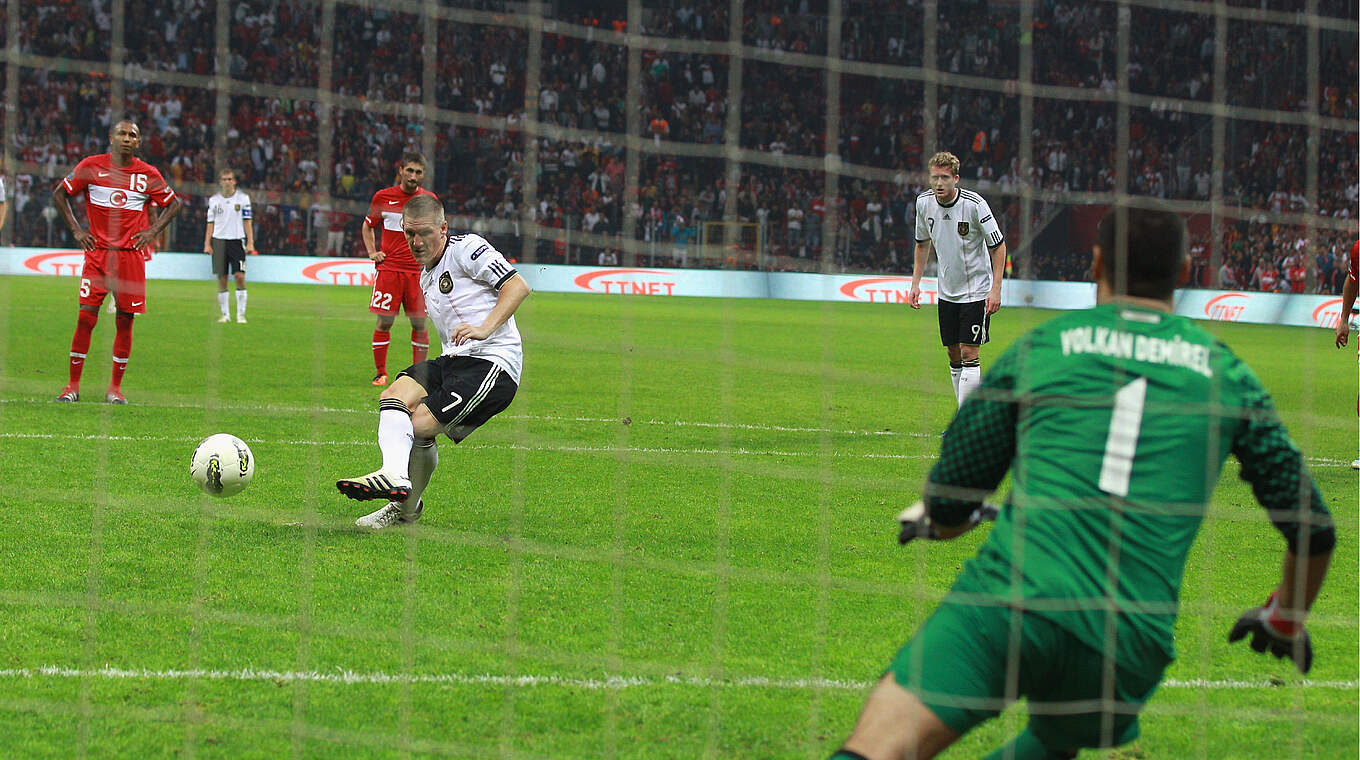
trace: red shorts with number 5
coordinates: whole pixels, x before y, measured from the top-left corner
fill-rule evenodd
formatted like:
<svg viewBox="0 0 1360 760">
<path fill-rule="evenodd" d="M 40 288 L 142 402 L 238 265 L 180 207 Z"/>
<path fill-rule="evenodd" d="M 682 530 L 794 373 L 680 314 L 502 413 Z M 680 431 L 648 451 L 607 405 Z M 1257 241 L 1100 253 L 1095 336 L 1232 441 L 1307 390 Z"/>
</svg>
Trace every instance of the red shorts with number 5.
<svg viewBox="0 0 1360 760">
<path fill-rule="evenodd" d="M 118 311 L 132 313 L 146 313 L 145 255 L 140 250 L 111 250 L 97 249 L 86 253 L 80 283 L 78 304 L 88 306 L 98 306 L 102 304 L 107 294 L 113 293 Z"/>
<path fill-rule="evenodd" d="M 420 272 L 378 270 L 371 297 L 369 311 L 376 314 L 395 317 L 403 306 L 408 317 L 425 318 L 426 312 L 420 281 Z"/>
</svg>

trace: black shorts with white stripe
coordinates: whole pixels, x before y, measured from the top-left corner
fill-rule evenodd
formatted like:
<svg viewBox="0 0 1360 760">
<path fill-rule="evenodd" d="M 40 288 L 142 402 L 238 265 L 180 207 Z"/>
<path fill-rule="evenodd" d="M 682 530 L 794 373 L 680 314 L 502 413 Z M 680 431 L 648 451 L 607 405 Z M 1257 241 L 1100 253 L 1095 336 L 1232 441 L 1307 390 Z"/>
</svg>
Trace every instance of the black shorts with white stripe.
<svg viewBox="0 0 1360 760">
<path fill-rule="evenodd" d="M 517 385 L 510 375 L 490 361 L 474 357 L 442 355 L 404 369 L 398 376 L 408 376 L 420 383 L 428 395 L 422 401 L 443 427 L 446 435 L 456 443 L 464 439 L 488 420 L 509 406 L 517 391 Z"/>
<path fill-rule="evenodd" d="M 967 302 L 952 302 L 940 298 L 937 309 L 942 344 L 947 347 L 960 344 L 978 346 L 989 342 L 990 316 L 986 312 L 986 300 Z"/>
</svg>

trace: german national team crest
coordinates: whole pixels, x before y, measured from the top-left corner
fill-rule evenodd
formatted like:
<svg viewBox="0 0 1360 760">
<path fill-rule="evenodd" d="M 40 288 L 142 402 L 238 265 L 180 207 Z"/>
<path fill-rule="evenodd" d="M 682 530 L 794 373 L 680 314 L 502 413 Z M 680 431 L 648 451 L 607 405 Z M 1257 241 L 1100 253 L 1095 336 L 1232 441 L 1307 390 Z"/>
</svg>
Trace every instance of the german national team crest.
<svg viewBox="0 0 1360 760">
<path fill-rule="evenodd" d="M 959 222 L 957 225 L 958 234 L 962 237 L 966 237 L 969 232 L 969 224 L 966 222 Z"/>
<path fill-rule="evenodd" d="M 241 210 L 241 206 L 239 203 L 234 206 L 235 211 L 239 212 Z"/>
<path fill-rule="evenodd" d="M 438 283 L 439 289 L 441 293 L 446 294 L 450 293 L 453 288 L 453 282 L 451 276 L 447 271 L 441 274 Z"/>
</svg>

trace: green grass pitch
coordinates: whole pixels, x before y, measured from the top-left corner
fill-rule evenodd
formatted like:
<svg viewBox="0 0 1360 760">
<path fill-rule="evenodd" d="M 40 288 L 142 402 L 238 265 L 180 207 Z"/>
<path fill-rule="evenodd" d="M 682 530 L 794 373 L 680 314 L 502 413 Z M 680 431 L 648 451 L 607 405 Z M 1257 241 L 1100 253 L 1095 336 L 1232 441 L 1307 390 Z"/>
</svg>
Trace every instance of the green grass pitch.
<svg viewBox="0 0 1360 760">
<path fill-rule="evenodd" d="M 108 376 L 112 318 L 101 313 L 78 405 L 57 405 L 75 313 L 73 279 L 9 276 L 0 284 L 0 755 L 9 758 L 825 758 L 848 734 L 870 682 L 929 611 L 986 531 L 949 543 L 897 547 L 892 516 L 916 496 L 954 406 L 932 311 L 899 306 L 535 294 L 519 312 L 527 356 L 523 388 L 511 408 L 457 447 L 446 440 L 420 525 L 370 535 L 351 526 L 366 505 L 341 498 L 332 482 L 378 466 L 366 289 L 251 284 L 249 325 L 218 324 L 212 283 L 151 282 L 149 314 L 138 319 L 123 408 L 99 403 Z M 1177 635 L 1180 658 L 1144 714 L 1141 740 L 1104 756 L 1123 758 L 1356 757 L 1357 745 L 1357 518 L 1355 358 L 1321 329 L 1212 325 L 1264 377 L 1338 519 L 1340 539 L 1331 578 L 1310 622 L 1318 657 L 1309 682 L 1285 664 L 1225 643 L 1231 621 L 1273 587 L 1283 546 L 1229 463 L 1191 560 Z M 241 436 L 259 460 L 252 487 L 227 501 L 200 495 L 186 473 L 195 443 L 215 431 Z M 967 737 L 947 757 L 976 757 L 1012 736 L 1024 722 L 1020 706 Z M 997 317 L 985 360 L 1049 313 L 1008 308 Z M 390 371 L 409 362 L 404 317 L 393 332 Z"/>
</svg>

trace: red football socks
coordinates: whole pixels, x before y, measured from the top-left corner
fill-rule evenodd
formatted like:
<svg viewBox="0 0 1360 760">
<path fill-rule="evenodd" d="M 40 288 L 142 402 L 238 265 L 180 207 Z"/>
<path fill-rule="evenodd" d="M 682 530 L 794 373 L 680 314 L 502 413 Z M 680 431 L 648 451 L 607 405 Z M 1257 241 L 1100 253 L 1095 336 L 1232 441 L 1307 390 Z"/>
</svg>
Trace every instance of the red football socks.
<svg viewBox="0 0 1360 760">
<path fill-rule="evenodd" d="M 116 330 L 113 344 L 112 369 L 110 385 L 110 390 L 120 390 L 123 377 L 126 370 L 132 343 L 133 315 L 120 312 L 115 317 Z"/>
<path fill-rule="evenodd" d="M 77 324 L 73 337 L 70 352 L 69 377 L 69 386 L 74 389 L 78 388 L 91 339 L 91 335 L 99 317 L 98 312 L 79 309 Z"/>
<path fill-rule="evenodd" d="M 385 373 L 386 367 L 387 356 L 390 340 L 390 332 L 386 331 L 374 330 L 372 340 L 372 349 L 376 369 L 380 373 Z"/>
</svg>

